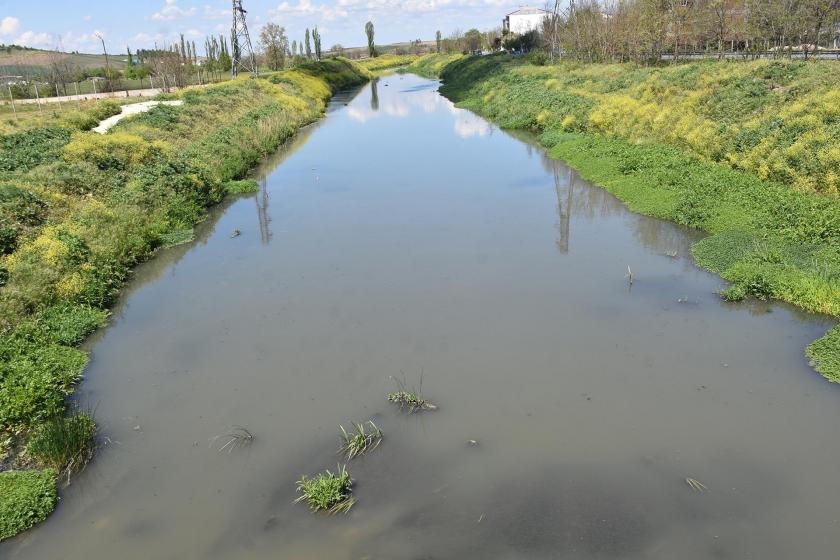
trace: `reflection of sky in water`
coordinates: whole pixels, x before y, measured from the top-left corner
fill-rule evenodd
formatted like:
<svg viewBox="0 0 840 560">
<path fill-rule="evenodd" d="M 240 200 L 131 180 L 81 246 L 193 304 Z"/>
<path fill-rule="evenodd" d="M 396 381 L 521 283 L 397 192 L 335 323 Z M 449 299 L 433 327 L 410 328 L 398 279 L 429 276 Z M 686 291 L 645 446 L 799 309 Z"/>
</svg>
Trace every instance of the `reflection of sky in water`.
<svg viewBox="0 0 840 560">
<path fill-rule="evenodd" d="M 430 114 L 442 109 L 448 110 L 454 117 L 454 131 L 460 138 L 484 137 L 493 133 L 494 127 L 488 122 L 469 111 L 457 108 L 452 102 L 438 94 L 435 90 L 427 88 L 396 91 L 397 95 L 388 95 L 383 82 L 377 84 L 378 96 L 378 108 L 356 104 L 347 107 L 347 113 L 350 118 L 361 123 L 365 123 L 379 116 L 385 116 L 403 118 L 419 112 Z"/>
</svg>

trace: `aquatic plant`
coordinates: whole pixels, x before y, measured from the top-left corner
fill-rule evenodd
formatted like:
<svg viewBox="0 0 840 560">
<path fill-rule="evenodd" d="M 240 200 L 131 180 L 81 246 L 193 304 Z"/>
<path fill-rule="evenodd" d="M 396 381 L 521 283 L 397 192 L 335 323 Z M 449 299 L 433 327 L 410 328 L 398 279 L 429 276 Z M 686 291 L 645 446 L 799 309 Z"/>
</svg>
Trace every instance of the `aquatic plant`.
<svg viewBox="0 0 840 560">
<path fill-rule="evenodd" d="M 306 501 L 312 511 L 325 511 L 330 514 L 347 513 L 357 500 L 351 494 L 352 481 L 345 465 L 339 465 L 336 474 L 328 470 L 311 478 L 304 475 L 297 482 L 297 492 L 301 494 L 293 503 Z"/>
<path fill-rule="evenodd" d="M 39 427 L 26 446 L 28 454 L 41 464 L 55 470 L 69 479 L 71 473 L 80 470 L 87 464 L 93 453 L 92 441 L 96 431 L 96 425 L 91 415 L 86 412 L 79 412 L 69 416 L 58 416 L 49 420 Z"/>
<path fill-rule="evenodd" d="M 343 426 L 339 426 L 341 431 L 341 446 L 338 452 L 346 455 L 347 460 L 351 460 L 355 457 L 376 449 L 382 441 L 383 433 L 381 429 L 371 420 L 366 423 L 359 424 L 354 422 L 353 428 L 349 433 Z"/>
<path fill-rule="evenodd" d="M 434 410 L 438 407 L 421 396 L 423 377 L 423 373 L 421 369 L 419 388 L 408 390 L 406 384 L 404 371 L 402 380 L 395 377 L 391 377 L 398 386 L 398 390 L 388 394 L 387 398 L 391 402 L 399 405 L 400 409 L 406 409 L 411 413 L 427 410 Z"/>
</svg>

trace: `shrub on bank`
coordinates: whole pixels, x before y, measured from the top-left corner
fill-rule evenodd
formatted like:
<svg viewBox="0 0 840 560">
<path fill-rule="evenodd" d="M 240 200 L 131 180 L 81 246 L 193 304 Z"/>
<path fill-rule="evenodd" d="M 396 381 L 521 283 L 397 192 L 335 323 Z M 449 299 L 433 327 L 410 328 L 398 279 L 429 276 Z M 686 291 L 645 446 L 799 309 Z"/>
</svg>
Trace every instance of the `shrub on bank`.
<svg viewBox="0 0 840 560">
<path fill-rule="evenodd" d="M 57 502 L 57 496 L 55 478 L 56 474 L 53 470 L 48 469 L 41 471 L 34 470 L 26 471 L 10 471 L 0 472 L 0 542 L 30 528 L 46 518 L 53 510 Z"/>
</svg>

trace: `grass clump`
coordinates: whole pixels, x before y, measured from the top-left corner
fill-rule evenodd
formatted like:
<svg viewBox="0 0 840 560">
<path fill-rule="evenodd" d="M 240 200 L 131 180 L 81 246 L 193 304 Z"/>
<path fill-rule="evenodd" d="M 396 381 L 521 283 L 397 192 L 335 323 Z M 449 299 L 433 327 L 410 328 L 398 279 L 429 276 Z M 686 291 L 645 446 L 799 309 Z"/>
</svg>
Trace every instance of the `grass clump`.
<svg viewBox="0 0 840 560">
<path fill-rule="evenodd" d="M 347 513 L 355 503 L 356 499 L 351 494 L 352 481 L 345 465 L 339 465 L 336 474 L 328 470 L 311 478 L 304 475 L 297 482 L 297 491 L 301 494 L 294 502 L 306 501 L 312 511 L 324 511 L 330 514 Z"/>
<path fill-rule="evenodd" d="M 423 372 L 421 371 L 419 387 L 409 389 L 407 386 L 404 372 L 402 379 L 392 377 L 398 387 L 397 391 L 388 394 L 387 398 L 391 402 L 399 405 L 400 409 L 406 409 L 411 413 L 429 410 L 434 410 L 438 407 L 421 396 L 423 379 Z"/>
<path fill-rule="evenodd" d="M 340 438 L 342 442 L 338 452 L 346 455 L 347 460 L 351 460 L 357 456 L 365 454 L 366 452 L 375 450 L 381 442 L 383 437 L 383 432 L 372 420 L 366 423 L 358 424 L 354 422 L 353 428 L 349 433 L 343 426 L 339 426 L 341 431 Z"/>
<path fill-rule="evenodd" d="M 395 392 L 389 393 L 387 398 L 390 402 L 398 404 L 401 408 L 405 408 L 409 410 L 409 412 L 416 412 L 426 410 L 432 410 L 437 407 L 417 394 L 406 390 L 401 389 Z"/>
<path fill-rule="evenodd" d="M 0 472 L 0 541 L 10 538 L 44 520 L 52 512 L 58 500 L 55 481 L 56 473 L 50 469 L 45 470 L 13 471 Z"/>
<path fill-rule="evenodd" d="M 260 191 L 259 183 L 253 179 L 244 179 L 242 180 L 233 180 L 225 182 L 223 185 L 225 191 L 230 194 L 252 194 Z"/>
<path fill-rule="evenodd" d="M 58 416 L 47 421 L 38 428 L 27 444 L 27 452 L 38 462 L 68 476 L 73 472 L 79 470 L 85 466 L 93 454 L 93 440 L 96 430 L 96 425 L 91 415 L 85 412 L 80 412 L 69 416 Z"/>
</svg>

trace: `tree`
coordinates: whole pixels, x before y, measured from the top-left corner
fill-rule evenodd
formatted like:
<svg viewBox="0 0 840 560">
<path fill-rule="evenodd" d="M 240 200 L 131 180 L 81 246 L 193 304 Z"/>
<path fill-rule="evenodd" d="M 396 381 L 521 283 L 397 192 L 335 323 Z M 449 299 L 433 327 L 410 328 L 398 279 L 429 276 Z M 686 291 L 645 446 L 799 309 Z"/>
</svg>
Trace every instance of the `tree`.
<svg viewBox="0 0 840 560">
<path fill-rule="evenodd" d="M 345 51 L 344 47 L 340 44 L 335 44 L 330 48 L 330 52 L 331 52 L 338 56 L 344 56 L 345 52 Z"/>
<path fill-rule="evenodd" d="M 481 50 L 482 36 L 481 32 L 477 29 L 473 28 L 466 32 L 464 36 L 466 49 L 471 53 L 474 53 Z"/>
<path fill-rule="evenodd" d="M 374 25 L 372 21 L 368 21 L 365 25 L 365 32 L 367 39 L 368 48 L 368 52 L 370 57 L 376 57 L 377 55 L 374 40 Z"/>
<path fill-rule="evenodd" d="M 127 60 L 127 64 L 129 67 L 134 66 L 134 63 L 131 51 L 129 46 L 127 46 L 127 54 L 128 58 Z"/>
<path fill-rule="evenodd" d="M 306 28 L 305 33 L 305 50 L 306 58 L 308 59 L 312 57 L 312 51 L 310 41 L 310 32 L 309 28 Z"/>
<path fill-rule="evenodd" d="M 264 25 L 260 33 L 259 40 L 262 49 L 265 56 L 266 63 L 270 70 L 276 71 L 282 69 L 285 65 L 285 57 L 288 46 L 288 42 L 284 28 L 275 23 L 269 23 Z"/>
<path fill-rule="evenodd" d="M 439 30 L 437 31 L 436 32 L 436 52 L 439 53 L 441 52 L 442 34 L 440 30 Z"/>
<path fill-rule="evenodd" d="M 232 62 L 229 51 L 227 42 L 227 38 L 225 36 L 221 36 L 219 63 L 220 70 L 224 72 L 229 72 L 232 67 Z"/>
<path fill-rule="evenodd" d="M 297 56 L 298 52 L 298 44 L 296 40 L 293 40 L 292 43 L 291 50 L 292 56 Z"/>
<path fill-rule="evenodd" d="M 317 60 L 321 60 L 321 36 L 317 26 L 313 30 L 313 39 L 314 43 L 315 55 Z"/>
</svg>

